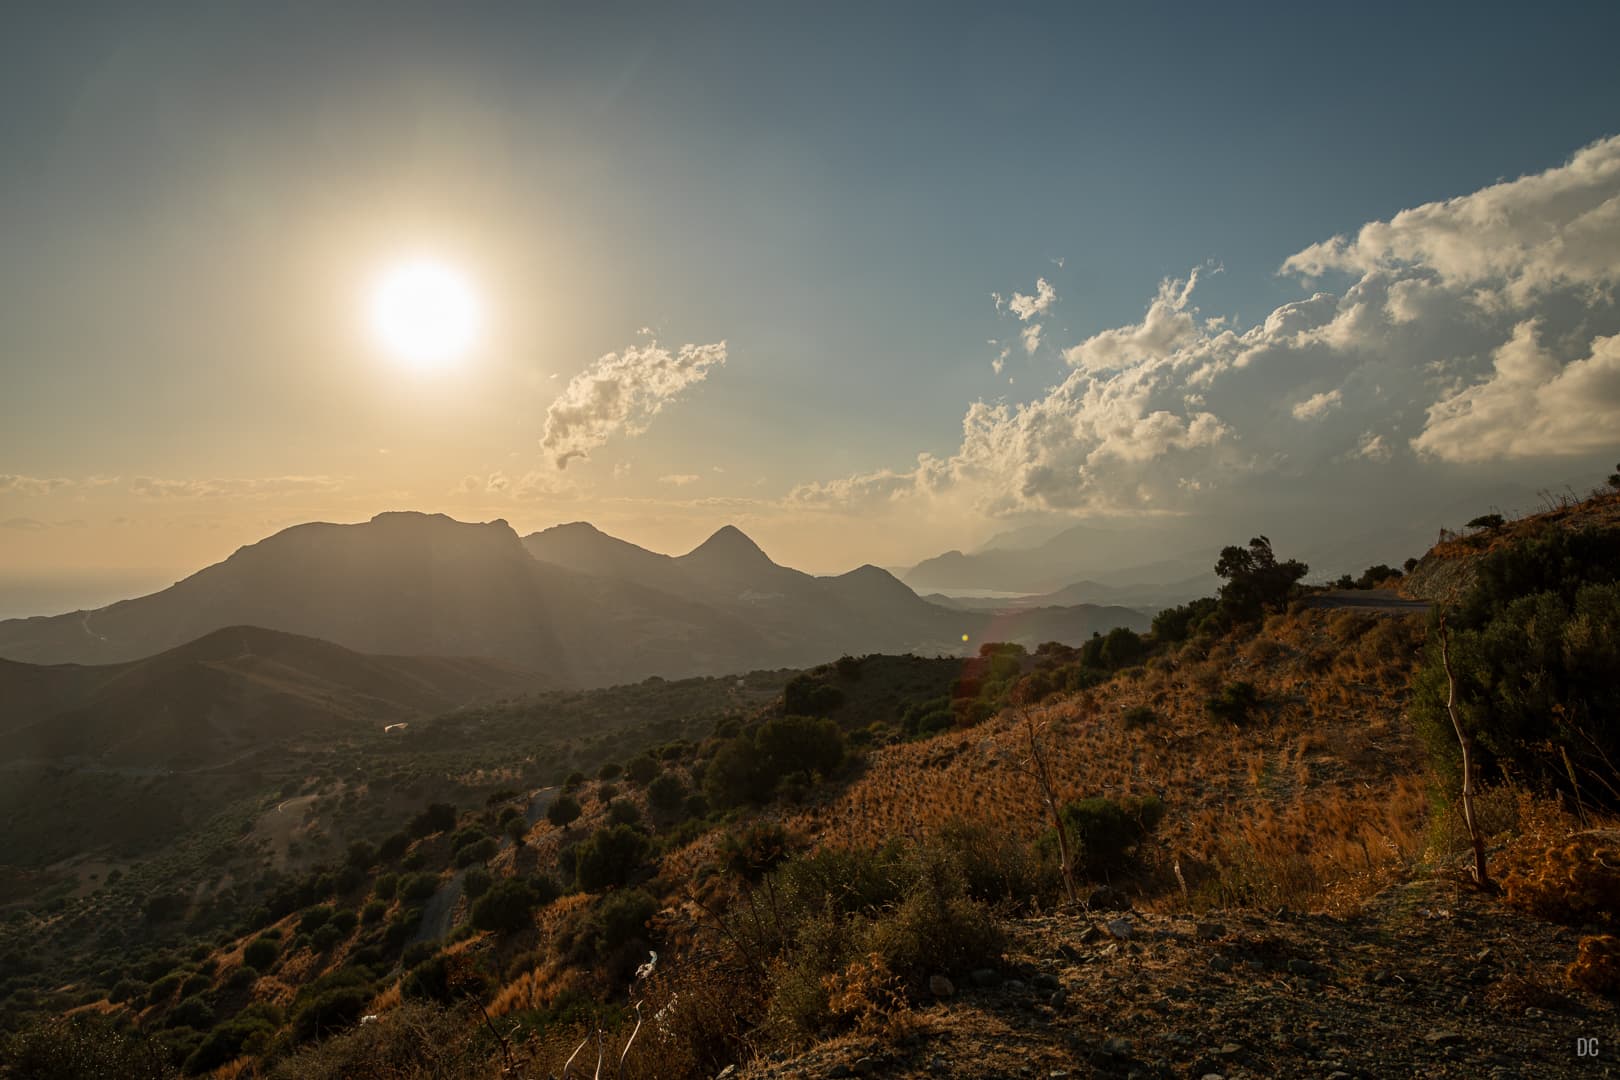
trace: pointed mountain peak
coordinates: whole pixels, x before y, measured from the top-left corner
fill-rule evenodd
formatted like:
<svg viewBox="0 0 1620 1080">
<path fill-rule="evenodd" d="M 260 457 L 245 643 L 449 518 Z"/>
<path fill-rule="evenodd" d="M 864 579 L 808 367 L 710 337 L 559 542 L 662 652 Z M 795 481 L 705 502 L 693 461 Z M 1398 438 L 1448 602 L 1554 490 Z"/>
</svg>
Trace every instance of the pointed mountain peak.
<svg viewBox="0 0 1620 1080">
<path fill-rule="evenodd" d="M 719 529 L 695 549 L 682 558 L 687 561 L 714 562 L 724 561 L 740 565 L 759 563 L 772 564 L 771 560 L 755 542 L 734 525 L 729 524 Z"/>
</svg>

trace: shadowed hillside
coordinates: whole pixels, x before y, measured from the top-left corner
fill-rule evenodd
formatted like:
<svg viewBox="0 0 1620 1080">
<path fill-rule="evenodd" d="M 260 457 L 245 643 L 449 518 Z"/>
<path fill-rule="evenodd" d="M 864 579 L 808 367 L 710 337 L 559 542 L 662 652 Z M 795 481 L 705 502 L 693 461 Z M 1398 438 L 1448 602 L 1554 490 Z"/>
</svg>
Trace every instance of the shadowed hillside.
<svg viewBox="0 0 1620 1080">
<path fill-rule="evenodd" d="M 101 666 L 39 666 L 0 661 L 0 762 L 28 759 L 79 759 L 109 766 L 161 764 L 169 768 L 200 765 L 243 750 L 301 737 L 334 738 L 357 728 L 411 720 L 534 689 L 538 680 L 531 673 L 493 661 L 467 658 L 369 656 L 311 638 L 253 627 L 232 627 L 144 660 Z"/>
</svg>

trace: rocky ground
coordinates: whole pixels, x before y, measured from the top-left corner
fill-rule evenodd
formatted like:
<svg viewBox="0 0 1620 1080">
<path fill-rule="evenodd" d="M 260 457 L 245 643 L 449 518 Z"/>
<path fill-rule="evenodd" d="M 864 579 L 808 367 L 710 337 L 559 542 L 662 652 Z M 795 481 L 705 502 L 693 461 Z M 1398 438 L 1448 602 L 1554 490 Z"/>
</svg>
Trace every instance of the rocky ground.
<svg viewBox="0 0 1620 1080">
<path fill-rule="evenodd" d="M 1012 924 L 1013 943 L 1001 968 L 933 984 L 939 996 L 877 1031 L 824 1043 L 797 1057 L 756 1063 L 737 1080 L 792 1077 L 1177 1078 L 1314 1077 L 1336 1079 L 1387 1077 L 1620 1077 L 1620 1011 L 1616 1002 L 1569 989 L 1562 971 L 1574 957 L 1580 933 L 1523 915 L 1451 881 L 1428 880 L 1387 889 L 1354 918 L 1217 912 L 1200 918 L 1133 912 L 1025 919 Z"/>
</svg>

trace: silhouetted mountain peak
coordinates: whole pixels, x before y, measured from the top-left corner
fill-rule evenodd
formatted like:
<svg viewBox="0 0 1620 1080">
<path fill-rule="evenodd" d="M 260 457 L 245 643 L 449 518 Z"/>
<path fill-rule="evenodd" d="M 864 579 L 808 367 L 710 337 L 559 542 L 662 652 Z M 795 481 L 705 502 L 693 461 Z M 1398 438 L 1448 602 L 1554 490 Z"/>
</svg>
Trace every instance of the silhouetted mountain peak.
<svg viewBox="0 0 1620 1080">
<path fill-rule="evenodd" d="M 764 564 L 775 565 L 761 548 L 736 526 L 728 524 L 719 529 L 693 551 L 682 557 L 682 561 L 688 561 L 712 564 L 724 562 L 736 565 Z"/>
</svg>

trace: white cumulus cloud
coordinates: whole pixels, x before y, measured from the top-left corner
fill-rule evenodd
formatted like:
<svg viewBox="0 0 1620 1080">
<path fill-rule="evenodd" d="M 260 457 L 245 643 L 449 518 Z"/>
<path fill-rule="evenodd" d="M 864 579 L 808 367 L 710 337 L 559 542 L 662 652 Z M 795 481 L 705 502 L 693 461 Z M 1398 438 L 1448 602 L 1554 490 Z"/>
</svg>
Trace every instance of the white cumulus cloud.
<svg viewBox="0 0 1620 1080">
<path fill-rule="evenodd" d="M 673 352 L 654 341 L 603 356 L 573 378 L 548 408 L 541 444 L 557 469 L 565 469 L 571 460 L 584 457 L 618 433 L 640 434 L 664 407 L 692 385 L 706 378 L 711 369 L 724 364 L 728 355 L 725 341 L 706 345 L 688 344 Z"/>
</svg>

